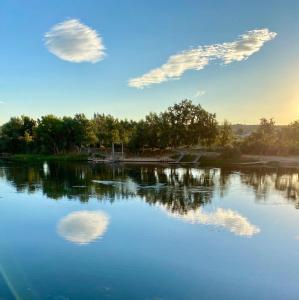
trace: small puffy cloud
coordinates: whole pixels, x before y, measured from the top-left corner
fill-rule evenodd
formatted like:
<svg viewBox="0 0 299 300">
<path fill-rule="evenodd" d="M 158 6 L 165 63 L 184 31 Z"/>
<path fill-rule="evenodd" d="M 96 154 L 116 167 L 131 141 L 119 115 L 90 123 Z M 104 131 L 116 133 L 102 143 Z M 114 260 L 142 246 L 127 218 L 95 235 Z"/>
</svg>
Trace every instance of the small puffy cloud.
<svg viewBox="0 0 299 300">
<path fill-rule="evenodd" d="M 247 218 L 243 216 L 237 212 L 230 209 L 226 209 L 218 208 L 216 211 L 209 213 L 204 212 L 201 208 L 195 211 L 189 211 L 185 214 L 181 214 L 173 212 L 166 212 L 169 216 L 177 218 L 189 223 L 194 224 L 210 225 L 211 226 L 221 227 L 228 230 L 232 233 L 236 235 L 241 236 L 250 237 L 259 233 L 260 229 L 256 226 L 250 223 Z"/>
<path fill-rule="evenodd" d="M 45 44 L 49 51 L 61 59 L 71 62 L 77 63 L 84 62 L 88 62 L 95 63 L 103 59 L 105 55 L 105 48 L 102 39 L 96 31 L 86 25 L 75 19 L 71 19 L 66 21 L 59 23 L 53 26 L 45 35 Z"/>
<path fill-rule="evenodd" d="M 60 221 L 58 225 L 57 230 L 60 235 L 67 240 L 76 244 L 87 244 L 103 236 L 106 231 L 109 224 L 109 217 L 104 213 L 100 211 L 80 211 L 71 213 L 62 219 Z"/>
<path fill-rule="evenodd" d="M 203 90 L 199 90 L 195 93 L 194 97 L 197 98 L 199 98 L 205 95 L 207 93 Z"/>
<path fill-rule="evenodd" d="M 5 104 L 5 102 L 0 100 L 0 104 Z"/>
<path fill-rule="evenodd" d="M 265 28 L 264 29 L 252 30 L 240 36 L 236 41 L 225 43 L 202 46 L 189 50 L 184 51 L 175 55 L 169 57 L 168 61 L 160 67 L 153 69 L 141 76 L 129 80 L 129 87 L 140 88 L 154 84 L 161 83 L 169 80 L 178 79 L 188 70 L 203 70 L 211 61 L 215 61 L 226 64 L 233 63 L 231 62 L 245 60 L 250 56 L 260 50 L 265 43 L 275 38 L 276 34 L 275 32 L 271 32 Z"/>
</svg>

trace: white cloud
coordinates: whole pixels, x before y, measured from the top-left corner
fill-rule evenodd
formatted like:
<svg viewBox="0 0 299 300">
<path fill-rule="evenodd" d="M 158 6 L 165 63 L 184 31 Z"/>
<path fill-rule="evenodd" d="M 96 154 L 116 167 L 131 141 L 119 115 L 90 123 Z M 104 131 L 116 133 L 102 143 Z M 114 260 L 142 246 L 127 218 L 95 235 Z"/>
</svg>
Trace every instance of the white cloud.
<svg viewBox="0 0 299 300">
<path fill-rule="evenodd" d="M 265 28 L 264 29 L 252 30 L 240 36 L 236 41 L 227 43 L 202 46 L 189 50 L 183 51 L 175 55 L 169 57 L 168 61 L 160 67 L 149 71 L 140 77 L 134 78 L 129 80 L 129 87 L 142 88 L 149 85 L 164 82 L 173 79 L 178 79 L 188 70 L 202 70 L 212 61 L 217 61 L 221 63 L 228 64 L 234 61 L 240 61 L 245 60 L 250 56 L 261 49 L 265 42 L 272 40 L 276 36 L 276 32 L 271 32 Z"/>
<path fill-rule="evenodd" d="M 104 213 L 100 211 L 80 211 L 71 213 L 62 219 L 60 221 L 57 228 L 58 233 L 67 240 L 76 244 L 87 244 L 103 236 L 106 231 L 109 224 L 109 217 Z"/>
<path fill-rule="evenodd" d="M 5 102 L 0 100 L 0 104 L 5 104 Z"/>
<path fill-rule="evenodd" d="M 225 209 L 219 208 L 214 212 L 210 213 L 205 213 L 201 208 L 195 211 L 189 211 L 185 214 L 174 213 L 168 211 L 167 214 L 171 216 L 192 224 L 197 224 L 208 225 L 225 228 L 234 234 L 240 236 L 245 236 L 250 237 L 259 233 L 260 229 L 256 226 L 250 223 L 247 218 L 243 216 L 237 212 L 229 209 Z"/>
<path fill-rule="evenodd" d="M 203 90 L 199 90 L 195 93 L 194 97 L 197 98 L 204 96 L 206 93 L 207 92 Z"/>
<path fill-rule="evenodd" d="M 102 39 L 96 31 L 82 23 L 78 20 L 74 19 L 71 19 L 66 21 L 59 23 L 53 26 L 50 31 L 45 34 L 45 44 L 49 51 L 61 59 L 67 61 L 76 63 L 85 62 L 90 62 L 95 63 L 103 59 L 105 55 L 105 48 Z"/>
</svg>

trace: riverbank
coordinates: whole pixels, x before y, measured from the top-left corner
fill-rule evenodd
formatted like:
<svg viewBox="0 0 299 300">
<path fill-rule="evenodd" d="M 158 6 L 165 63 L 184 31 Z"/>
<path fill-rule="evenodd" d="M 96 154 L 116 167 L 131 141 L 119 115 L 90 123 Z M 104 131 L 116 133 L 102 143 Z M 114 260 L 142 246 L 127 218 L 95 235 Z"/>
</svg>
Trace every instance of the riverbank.
<svg viewBox="0 0 299 300">
<path fill-rule="evenodd" d="M 54 161 L 86 161 L 88 160 L 88 156 L 84 154 L 65 154 L 53 155 L 33 154 L 15 154 L 5 157 L 6 162 L 7 161 L 20 162 L 33 162 Z"/>
<path fill-rule="evenodd" d="M 295 168 L 299 168 L 299 156 L 274 156 L 252 155 L 243 155 L 239 158 L 222 158 L 219 153 L 200 152 L 196 153 L 192 152 L 186 152 L 183 154 L 172 153 L 172 154 L 160 156 L 156 155 L 144 157 L 145 156 L 131 155 L 119 161 L 114 161 L 107 159 L 90 159 L 87 154 L 64 154 L 54 155 L 32 154 L 18 154 L 10 155 L 2 159 L 7 161 L 18 162 L 28 162 L 61 161 L 76 161 L 96 163 L 112 163 L 137 164 L 158 164 L 181 165 L 190 165 L 207 166 L 218 167 L 235 166 L 252 167 L 261 166 L 274 168 L 278 167 Z"/>
</svg>

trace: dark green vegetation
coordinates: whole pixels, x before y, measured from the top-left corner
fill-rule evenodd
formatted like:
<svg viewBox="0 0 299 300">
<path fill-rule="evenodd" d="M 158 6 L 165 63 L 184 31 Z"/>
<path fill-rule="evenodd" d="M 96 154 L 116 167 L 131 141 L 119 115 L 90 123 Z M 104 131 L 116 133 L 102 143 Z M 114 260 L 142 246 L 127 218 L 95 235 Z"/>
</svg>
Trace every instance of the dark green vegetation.
<svg viewBox="0 0 299 300">
<path fill-rule="evenodd" d="M 284 127 L 280 126 L 276 126 L 273 119 L 268 120 L 263 118 L 260 123 L 256 131 L 255 131 L 243 140 L 240 144 L 242 152 L 246 153 L 257 154 L 280 155 L 284 155 L 299 154 L 299 121 L 292 122 L 292 123 Z"/>
<path fill-rule="evenodd" d="M 216 115 L 206 111 L 199 105 L 194 105 L 190 100 L 185 100 L 168 108 L 166 111 L 159 114 L 151 113 L 138 122 L 130 120 L 120 120 L 109 115 L 99 114 L 95 114 L 92 119 L 88 119 L 82 114 L 75 115 L 74 117 L 67 117 L 59 118 L 52 115 L 43 116 L 38 121 L 26 116 L 15 117 L 1 127 L 0 144 L 0 152 L 17 153 L 61 154 L 70 153 L 78 153 L 82 147 L 90 147 L 105 148 L 110 147 L 112 142 L 117 143 L 123 143 L 129 151 L 137 153 L 147 148 L 153 149 L 156 148 L 161 149 L 172 148 L 180 146 L 188 146 L 200 144 L 210 146 L 216 142 L 218 134 L 218 125 L 216 119 Z M 227 135 L 221 138 L 221 144 L 226 143 Z"/>
<path fill-rule="evenodd" d="M 88 119 L 82 114 L 78 114 L 73 117 L 65 117 L 61 118 L 51 115 L 44 116 L 37 120 L 24 116 L 12 118 L 0 128 L 0 153 L 23 154 L 12 158 L 20 161 L 59 159 L 67 160 L 82 159 L 87 157 L 76 156 L 86 147 L 100 148 L 103 152 L 110 147 L 112 143 L 124 143 L 127 152 L 136 153 L 143 153 L 147 150 L 169 150 L 184 146 L 199 146 L 214 150 L 222 151 L 221 159 L 238 159 L 242 153 L 281 155 L 299 154 L 299 120 L 287 126 L 276 126 L 273 120 L 261 119 L 261 123 L 250 133 L 244 134 L 241 129 L 236 132 L 228 121 L 219 124 L 216 119 L 216 115 L 205 110 L 199 105 L 195 105 L 189 100 L 185 100 L 170 107 L 166 111 L 159 113 L 150 113 L 143 119 L 139 121 L 127 120 L 120 120 L 110 115 L 95 114 L 92 119 Z M 186 157 L 187 162 L 192 161 L 193 157 Z"/>
</svg>

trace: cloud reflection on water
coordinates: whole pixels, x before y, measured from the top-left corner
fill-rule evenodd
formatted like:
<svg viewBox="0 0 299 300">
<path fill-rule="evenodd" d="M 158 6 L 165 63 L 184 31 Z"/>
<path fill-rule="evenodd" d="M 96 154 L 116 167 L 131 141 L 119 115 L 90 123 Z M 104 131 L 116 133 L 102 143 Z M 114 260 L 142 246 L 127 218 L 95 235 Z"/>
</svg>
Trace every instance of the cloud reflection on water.
<svg viewBox="0 0 299 300">
<path fill-rule="evenodd" d="M 177 212 L 173 212 L 167 211 L 167 214 L 172 217 L 179 219 L 192 224 L 196 224 L 209 225 L 223 228 L 228 230 L 232 233 L 239 236 L 243 236 L 250 237 L 255 235 L 260 232 L 260 228 L 255 225 L 251 224 L 248 219 L 237 212 L 230 209 L 217 208 L 214 212 L 208 213 L 203 211 L 201 207 L 197 210 L 190 210 L 185 214 L 181 214 Z"/>
<path fill-rule="evenodd" d="M 109 218 L 104 212 L 98 211 L 79 211 L 77 212 L 73 212 L 69 214 L 60 220 L 58 224 L 57 229 L 58 233 L 65 239 L 73 243 L 78 244 L 88 244 L 103 236 L 108 228 L 109 222 Z"/>
</svg>

